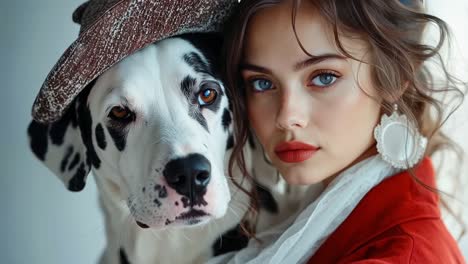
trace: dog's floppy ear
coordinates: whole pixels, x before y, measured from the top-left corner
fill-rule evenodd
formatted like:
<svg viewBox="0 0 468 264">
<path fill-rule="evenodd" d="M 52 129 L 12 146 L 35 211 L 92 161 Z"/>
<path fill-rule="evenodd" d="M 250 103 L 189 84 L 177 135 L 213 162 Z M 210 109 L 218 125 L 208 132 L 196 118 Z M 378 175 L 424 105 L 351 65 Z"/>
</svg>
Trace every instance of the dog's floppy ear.
<svg viewBox="0 0 468 264">
<path fill-rule="evenodd" d="M 92 165 L 99 167 L 100 161 L 92 148 L 91 135 L 90 131 L 91 127 L 90 113 L 87 104 L 87 98 L 91 87 L 87 87 L 71 104 L 66 112 L 58 121 L 48 124 L 43 124 L 33 120 L 28 127 L 28 132 L 30 147 L 35 156 L 40 160 L 55 174 L 63 181 L 68 190 L 76 192 L 80 191 L 84 188 L 87 175 L 88 175 Z"/>
</svg>

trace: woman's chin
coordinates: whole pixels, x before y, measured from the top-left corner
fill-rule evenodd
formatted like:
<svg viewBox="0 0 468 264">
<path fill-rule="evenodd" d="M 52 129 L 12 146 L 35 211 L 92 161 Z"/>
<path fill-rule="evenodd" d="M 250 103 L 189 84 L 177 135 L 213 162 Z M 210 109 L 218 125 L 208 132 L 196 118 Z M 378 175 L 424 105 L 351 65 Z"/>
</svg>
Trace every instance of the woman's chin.
<svg viewBox="0 0 468 264">
<path fill-rule="evenodd" d="M 321 173 L 314 173 L 312 168 L 307 168 L 307 165 L 303 168 L 291 167 L 284 170 L 280 170 L 280 172 L 283 178 L 288 184 L 295 185 L 309 185 L 319 183 L 323 181 L 327 177 Z"/>
</svg>

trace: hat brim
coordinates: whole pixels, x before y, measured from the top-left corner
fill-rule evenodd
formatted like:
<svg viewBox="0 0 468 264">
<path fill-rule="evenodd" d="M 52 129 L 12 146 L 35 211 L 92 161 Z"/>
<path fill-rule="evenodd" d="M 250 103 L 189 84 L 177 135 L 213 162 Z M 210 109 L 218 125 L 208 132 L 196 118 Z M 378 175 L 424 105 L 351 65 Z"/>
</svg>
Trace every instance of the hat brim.
<svg viewBox="0 0 468 264">
<path fill-rule="evenodd" d="M 34 120 L 41 123 L 48 123 L 56 121 L 63 115 L 66 109 L 83 88 L 109 68 L 127 56 L 144 47 L 159 40 L 173 36 L 191 32 L 210 32 L 219 30 L 225 17 L 233 8 L 234 1 L 188 0 L 147 0 L 143 1 L 120 1 L 102 15 L 90 26 L 86 28 L 65 52 L 61 57 L 47 77 L 39 92 L 33 105 L 32 114 Z"/>
</svg>

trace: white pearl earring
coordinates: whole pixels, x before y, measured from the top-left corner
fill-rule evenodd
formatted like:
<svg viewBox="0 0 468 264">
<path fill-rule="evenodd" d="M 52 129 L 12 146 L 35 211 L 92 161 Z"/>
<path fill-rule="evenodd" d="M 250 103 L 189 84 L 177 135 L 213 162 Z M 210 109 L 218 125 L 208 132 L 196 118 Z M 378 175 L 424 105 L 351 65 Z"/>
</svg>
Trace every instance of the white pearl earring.
<svg viewBox="0 0 468 264">
<path fill-rule="evenodd" d="M 383 113 L 380 124 L 374 129 L 374 136 L 377 142 L 377 150 L 385 161 L 396 168 L 405 169 L 411 168 L 420 161 L 424 154 L 427 143 L 427 139 L 421 135 L 414 124 L 408 120 L 407 115 L 398 115 L 398 107 L 395 103 L 393 113 L 389 116 Z"/>
</svg>

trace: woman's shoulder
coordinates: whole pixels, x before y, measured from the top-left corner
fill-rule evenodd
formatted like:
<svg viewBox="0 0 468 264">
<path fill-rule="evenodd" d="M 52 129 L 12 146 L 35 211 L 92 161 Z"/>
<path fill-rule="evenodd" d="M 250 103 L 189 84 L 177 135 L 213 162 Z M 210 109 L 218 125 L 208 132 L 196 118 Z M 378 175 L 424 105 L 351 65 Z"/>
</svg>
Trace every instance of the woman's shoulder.
<svg viewBox="0 0 468 264">
<path fill-rule="evenodd" d="M 355 245 L 352 249 L 333 261 L 336 263 L 400 263 L 465 263 L 456 243 L 446 229 L 440 219 L 419 219 L 395 226 L 389 229 L 367 241 Z M 310 263 L 319 263 L 314 261 Z"/>
<path fill-rule="evenodd" d="M 329 237 L 312 258 L 310 263 L 334 263 L 342 261 L 349 262 L 360 260 L 378 260 L 384 263 L 431 263 L 427 261 L 442 258 L 444 263 L 462 263 L 463 259 L 455 242 L 446 228 L 440 217 L 440 211 L 438 205 L 438 195 L 414 180 L 412 176 L 416 176 L 420 182 L 434 188 L 434 170 L 430 159 L 426 158 L 413 170 L 414 175 L 406 171 L 393 176 L 385 180 L 371 190 L 360 202 L 347 218 Z"/>
</svg>

